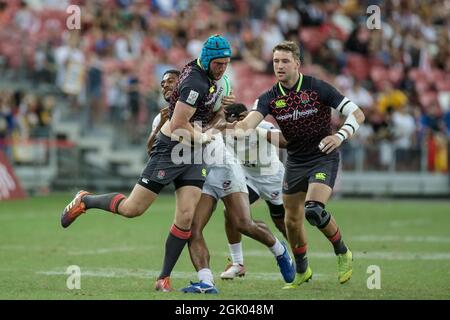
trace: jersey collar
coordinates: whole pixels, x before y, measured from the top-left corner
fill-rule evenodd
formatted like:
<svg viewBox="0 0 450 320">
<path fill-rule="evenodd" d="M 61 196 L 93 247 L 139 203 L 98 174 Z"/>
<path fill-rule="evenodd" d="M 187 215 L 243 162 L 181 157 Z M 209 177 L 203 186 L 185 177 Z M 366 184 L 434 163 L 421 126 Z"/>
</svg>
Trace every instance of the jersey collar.
<svg viewBox="0 0 450 320">
<path fill-rule="evenodd" d="M 199 67 L 206 73 L 209 80 L 213 82 L 215 80 L 211 78 L 210 79 L 209 72 L 204 69 L 200 62 L 200 58 L 197 58 L 196 63 L 198 66 Z"/>
<path fill-rule="evenodd" d="M 200 58 L 196 58 L 198 59 L 196 61 L 198 66 L 203 70 L 204 70 L 204 69 L 200 62 Z"/>
<path fill-rule="evenodd" d="M 300 90 L 302 83 L 303 79 L 303 75 L 304 74 L 300 73 L 299 79 L 297 83 L 297 85 L 295 91 L 298 93 Z M 278 87 L 283 96 L 287 95 L 286 94 L 286 93 L 283 87 L 279 81 L 278 83 Z"/>
</svg>

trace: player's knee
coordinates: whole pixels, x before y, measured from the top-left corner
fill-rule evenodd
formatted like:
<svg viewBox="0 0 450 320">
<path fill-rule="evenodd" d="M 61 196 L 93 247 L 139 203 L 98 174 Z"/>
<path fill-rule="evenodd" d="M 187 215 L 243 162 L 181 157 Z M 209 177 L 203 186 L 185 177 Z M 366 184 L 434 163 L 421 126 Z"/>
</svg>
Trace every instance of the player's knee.
<svg viewBox="0 0 450 320">
<path fill-rule="evenodd" d="M 128 218 L 132 218 L 137 217 L 141 215 L 146 211 L 136 206 L 123 206 L 119 208 L 120 212 L 121 215 Z"/>
<path fill-rule="evenodd" d="M 285 220 L 284 218 L 286 228 L 290 230 L 296 230 L 301 225 L 302 221 L 301 219 L 292 217 L 287 217 L 286 215 Z"/>
<path fill-rule="evenodd" d="M 295 225 L 298 224 L 302 224 L 304 219 L 303 212 L 302 210 L 298 210 L 298 209 L 294 211 L 290 211 L 286 209 L 284 219 L 286 224 L 291 224 Z"/>
<path fill-rule="evenodd" d="M 233 224 L 237 230 L 238 231 L 243 234 L 247 235 L 250 231 L 252 227 L 253 224 L 254 226 L 254 222 L 250 219 L 244 218 L 240 218 L 242 219 L 236 219 Z"/>
<path fill-rule="evenodd" d="M 305 217 L 311 225 L 316 226 L 319 228 L 322 228 L 326 226 L 329 222 L 331 218 L 331 216 L 324 208 L 326 207 L 321 202 L 315 201 L 307 201 L 305 204 Z"/>
<path fill-rule="evenodd" d="M 191 228 L 192 223 L 193 221 L 194 211 L 189 209 L 183 209 L 177 211 L 177 218 L 176 216 L 177 225 L 183 226 L 183 228 Z"/>
</svg>

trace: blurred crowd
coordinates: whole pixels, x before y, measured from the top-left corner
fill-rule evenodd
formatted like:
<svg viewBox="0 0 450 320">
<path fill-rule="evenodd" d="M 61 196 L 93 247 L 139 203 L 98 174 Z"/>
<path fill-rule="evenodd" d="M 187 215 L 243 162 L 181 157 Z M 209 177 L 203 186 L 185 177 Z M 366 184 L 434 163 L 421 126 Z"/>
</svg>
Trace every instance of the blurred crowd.
<svg viewBox="0 0 450 320">
<path fill-rule="evenodd" d="M 10 71 L 35 83 L 55 86 L 68 103 L 69 114 L 80 117 L 87 132 L 104 123 L 110 123 L 129 132 L 130 143 L 141 143 L 148 132 L 149 122 L 163 102 L 159 92 L 159 82 L 163 72 L 170 68 L 181 68 L 186 62 L 197 57 L 204 41 L 210 34 L 221 33 L 232 43 L 233 55 L 230 71 L 237 99 L 251 106 L 255 98 L 274 83 L 271 59 L 273 46 L 285 39 L 297 41 L 302 47 L 302 72 L 328 80 L 364 110 L 367 121 L 349 147 L 365 147 L 365 168 L 387 169 L 395 158 L 398 163 L 397 169 L 419 170 L 425 156 L 427 171 L 448 171 L 448 144 L 450 132 L 450 0 L 414 0 L 370 1 L 342 0 L 320 1 L 298 0 L 94 0 L 8 0 L 0 0 L 0 73 Z M 54 104 L 51 97 L 25 93 L 19 99 L 16 93 L 0 89 L 0 137 L 12 136 L 16 129 L 21 134 L 28 134 L 23 119 L 34 118 L 27 126 L 45 127 L 49 124 Z M 81 30 L 69 30 L 65 22 L 70 15 L 66 10 L 72 3 L 81 7 Z M 380 29 L 369 29 L 367 9 L 371 4 L 380 7 Z M 350 157 L 346 164 L 352 165 Z"/>
</svg>

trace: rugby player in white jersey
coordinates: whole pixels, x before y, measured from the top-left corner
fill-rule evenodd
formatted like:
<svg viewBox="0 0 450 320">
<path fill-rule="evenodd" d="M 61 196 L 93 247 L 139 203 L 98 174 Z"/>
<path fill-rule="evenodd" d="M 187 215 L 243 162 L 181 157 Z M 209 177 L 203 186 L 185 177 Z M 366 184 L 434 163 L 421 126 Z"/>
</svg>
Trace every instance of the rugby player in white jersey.
<svg viewBox="0 0 450 320">
<path fill-rule="evenodd" d="M 194 293 L 218 293 L 210 266 L 210 255 L 203 234 L 203 230 L 215 210 L 217 203 L 221 198 L 225 206 L 225 215 L 226 225 L 230 225 L 240 235 L 241 233 L 267 246 L 275 257 L 284 281 L 291 282 L 295 274 L 294 265 L 285 244 L 281 243 L 272 233 L 264 222 L 256 222 L 251 218 L 248 191 L 244 170 L 235 156 L 233 150 L 226 149 L 222 134 L 218 132 L 214 139 L 205 149 L 204 158 L 208 173 L 202 192 L 201 198 L 197 206 L 192 226 L 192 234 L 188 243 L 191 259 L 198 274 L 199 282 L 193 282 L 181 291 L 185 292 Z"/>
<path fill-rule="evenodd" d="M 279 231 L 286 237 L 286 230 L 284 220 L 285 213 L 282 200 L 282 185 L 284 173 L 284 167 L 278 156 L 278 150 L 275 145 L 270 143 L 272 132 L 276 132 L 281 141 L 274 142 L 283 148 L 286 143 L 284 138 L 271 122 L 263 121 L 258 125 L 256 134 L 250 136 L 244 137 L 244 141 L 236 142 L 233 150 L 242 166 L 245 175 L 250 205 L 254 203 L 260 198 L 266 202 L 273 222 Z M 225 227 L 231 259 L 230 263 L 226 266 L 225 271 L 221 273 L 221 279 L 232 279 L 245 275 L 246 270 L 244 266 L 244 261 L 241 240 L 242 236 L 229 219 L 225 219 Z M 227 122 L 233 123 L 235 121 L 244 119 L 248 114 L 247 108 L 243 104 L 237 103 L 225 107 L 225 114 Z"/>
</svg>

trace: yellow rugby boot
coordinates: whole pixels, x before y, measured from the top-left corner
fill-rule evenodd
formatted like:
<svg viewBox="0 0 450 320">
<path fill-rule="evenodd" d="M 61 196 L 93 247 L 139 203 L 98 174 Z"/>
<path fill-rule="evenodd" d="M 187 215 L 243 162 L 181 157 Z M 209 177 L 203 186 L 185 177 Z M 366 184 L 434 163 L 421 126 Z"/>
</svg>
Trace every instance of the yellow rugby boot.
<svg viewBox="0 0 450 320">
<path fill-rule="evenodd" d="M 352 265 L 353 259 L 352 252 L 348 248 L 346 254 L 340 254 L 337 256 L 338 260 L 338 279 L 341 284 L 345 283 L 346 282 L 351 278 L 352 274 Z"/>
<path fill-rule="evenodd" d="M 281 289 L 294 289 L 298 287 L 302 284 L 312 279 L 312 275 L 313 275 L 312 269 L 308 266 L 306 271 L 303 273 L 297 273 L 293 282 L 286 285 Z"/>
</svg>

